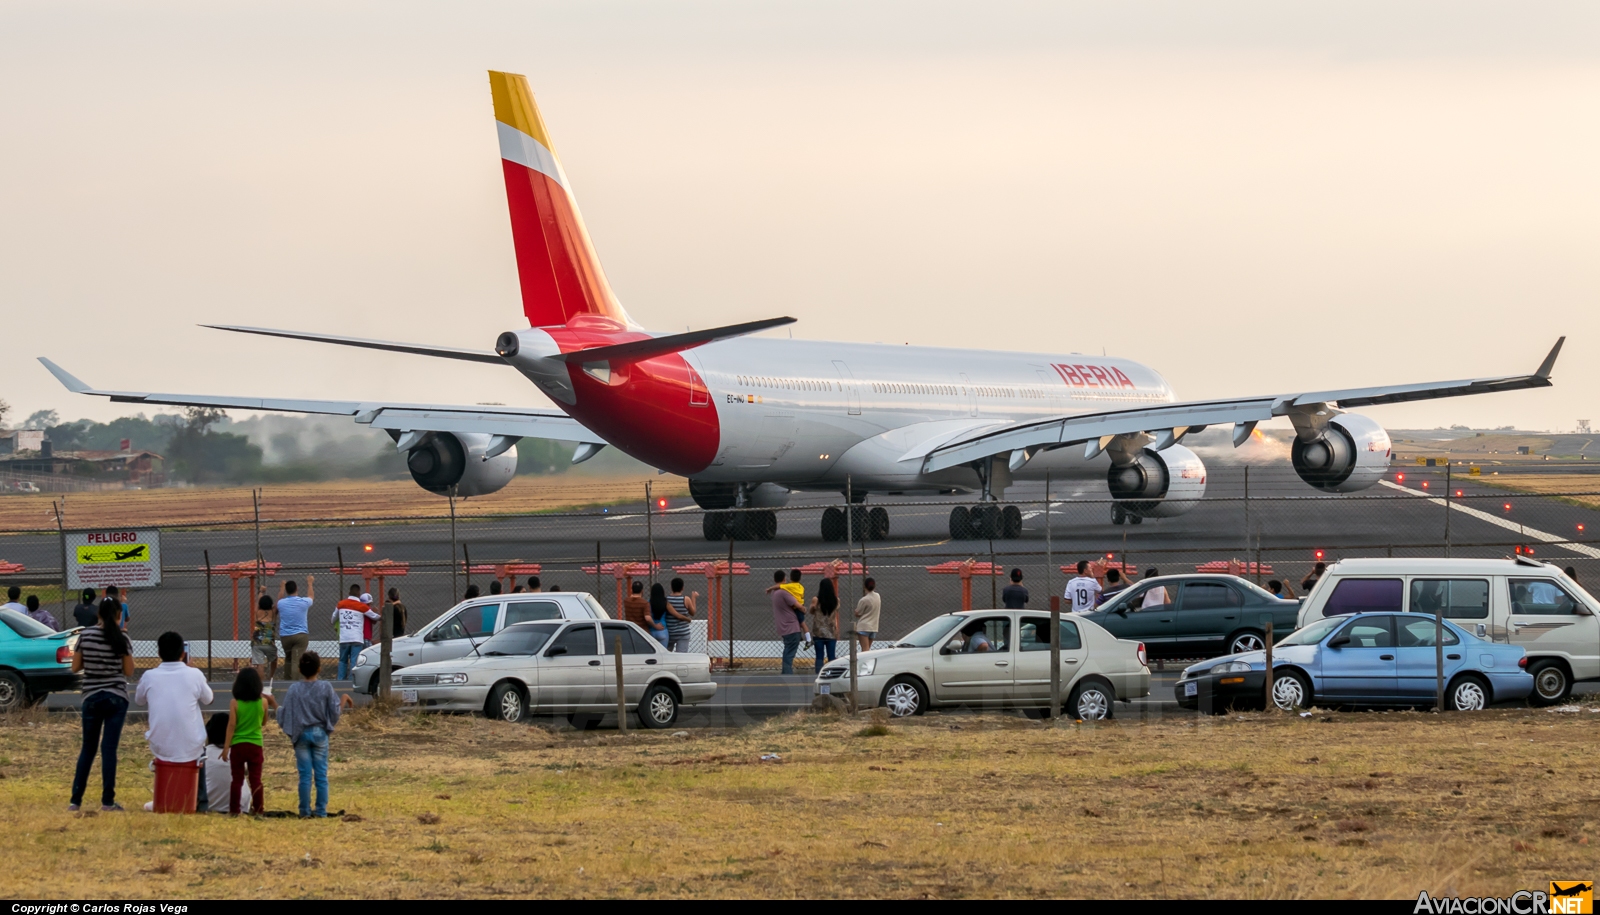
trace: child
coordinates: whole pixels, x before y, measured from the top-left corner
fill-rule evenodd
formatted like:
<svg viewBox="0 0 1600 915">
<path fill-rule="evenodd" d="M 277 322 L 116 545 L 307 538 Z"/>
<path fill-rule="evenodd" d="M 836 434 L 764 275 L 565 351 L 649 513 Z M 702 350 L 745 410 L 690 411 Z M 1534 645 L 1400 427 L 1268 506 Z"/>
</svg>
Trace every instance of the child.
<svg viewBox="0 0 1600 915">
<path fill-rule="evenodd" d="M 329 737 L 338 721 L 343 707 L 354 707 L 349 695 L 337 696 L 331 685 L 319 679 L 322 662 L 318 654 L 308 651 L 300 657 L 299 672 L 303 679 L 291 685 L 277 713 L 277 722 L 293 744 L 299 778 L 298 791 L 300 817 L 326 817 L 328 794 L 327 767 Z M 316 805 L 314 813 L 311 805 L 311 789 L 314 778 L 316 789 Z"/>
<path fill-rule="evenodd" d="M 240 669 L 233 684 L 228 725 L 221 757 L 230 763 L 231 776 L 229 800 L 229 814 L 237 817 L 241 808 L 241 791 L 248 775 L 252 814 L 261 815 L 265 806 L 262 786 L 263 744 L 262 728 L 268 703 L 275 704 L 270 695 L 263 697 L 263 687 L 259 673 L 252 666 Z"/>
<path fill-rule="evenodd" d="M 207 741 L 204 769 L 206 803 L 202 811 L 225 813 L 230 811 L 231 798 L 230 794 L 232 779 L 230 763 L 224 756 L 231 717 L 227 712 L 217 712 L 209 718 L 206 725 Z M 241 807 L 250 806 L 252 796 L 247 786 L 243 788 L 239 803 Z"/>
</svg>

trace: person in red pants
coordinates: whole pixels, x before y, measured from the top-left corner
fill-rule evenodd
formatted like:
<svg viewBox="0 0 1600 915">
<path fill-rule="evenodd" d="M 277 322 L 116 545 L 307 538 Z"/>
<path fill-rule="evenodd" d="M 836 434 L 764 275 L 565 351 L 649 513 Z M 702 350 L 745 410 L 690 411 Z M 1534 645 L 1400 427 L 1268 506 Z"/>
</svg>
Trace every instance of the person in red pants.
<svg viewBox="0 0 1600 915">
<path fill-rule="evenodd" d="M 270 694 L 264 694 L 259 673 L 252 666 L 240 669 L 233 684 L 228 729 L 222 756 L 231 766 L 229 813 L 236 816 L 240 813 L 241 790 L 248 776 L 251 813 L 259 816 L 264 810 L 262 775 L 264 756 L 262 728 L 267 708 L 277 704 Z"/>
</svg>

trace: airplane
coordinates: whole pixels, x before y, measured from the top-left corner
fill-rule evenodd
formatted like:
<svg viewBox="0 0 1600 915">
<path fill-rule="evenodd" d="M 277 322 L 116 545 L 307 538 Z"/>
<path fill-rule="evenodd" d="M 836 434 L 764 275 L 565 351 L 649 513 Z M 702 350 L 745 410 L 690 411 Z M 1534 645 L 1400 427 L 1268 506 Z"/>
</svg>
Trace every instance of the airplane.
<svg viewBox="0 0 1600 915">
<path fill-rule="evenodd" d="M 1206 492 L 1206 465 L 1182 440 L 1212 425 L 1231 425 L 1235 448 L 1261 423 L 1284 416 L 1296 429 L 1290 461 L 1301 480 L 1322 492 L 1349 493 L 1375 485 L 1391 463 L 1391 439 L 1380 424 L 1352 408 L 1549 386 L 1562 336 L 1533 374 L 1416 384 L 1282 393 L 1182 402 L 1158 371 L 1127 358 L 1051 352 L 1011 352 L 751 337 L 796 319 L 779 317 L 683 333 L 652 334 L 628 316 L 606 279 L 528 82 L 522 75 L 491 70 L 489 79 L 526 327 L 505 331 L 487 351 L 235 325 L 206 325 L 220 330 L 507 366 L 523 376 L 559 408 L 545 409 L 150 393 L 93 388 L 46 358 L 39 359 L 69 390 L 118 402 L 344 415 L 390 434 L 417 484 L 435 493 L 465 497 L 489 494 L 507 485 L 516 470 L 515 445 L 522 437 L 575 443 L 574 464 L 612 446 L 655 468 L 687 477 L 708 540 L 774 538 L 777 512 L 793 491 L 849 492 L 850 511 L 828 507 L 820 519 L 823 540 L 882 539 L 890 533 L 886 509 L 864 504 L 870 495 L 978 494 L 978 503 L 953 507 L 948 522 L 952 539 L 1014 539 L 1022 533 L 1021 511 L 1003 500 L 1008 486 L 1020 479 L 1091 475 L 1104 477 L 1116 524 L 1176 516 L 1193 509 Z"/>
<path fill-rule="evenodd" d="M 130 560 L 144 556 L 147 548 L 145 545 L 139 545 L 127 550 L 111 550 L 111 559 L 106 559 L 102 553 L 85 554 L 85 560 L 91 562 L 117 562 Z"/>
</svg>

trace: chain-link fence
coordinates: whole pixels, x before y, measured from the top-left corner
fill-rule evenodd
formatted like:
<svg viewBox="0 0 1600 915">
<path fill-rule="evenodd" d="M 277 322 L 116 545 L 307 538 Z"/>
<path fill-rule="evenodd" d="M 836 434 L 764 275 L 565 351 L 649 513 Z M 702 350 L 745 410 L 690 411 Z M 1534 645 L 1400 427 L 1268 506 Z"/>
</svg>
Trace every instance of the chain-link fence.
<svg viewBox="0 0 1600 915">
<path fill-rule="evenodd" d="M 1570 463 L 1557 468 L 1529 467 L 1472 475 L 1463 467 L 1399 467 L 1372 490 L 1350 495 L 1319 494 L 1284 469 L 1214 468 L 1205 498 L 1177 517 L 1160 517 L 1160 507 L 1107 500 L 1102 480 L 1061 480 L 1012 486 L 994 524 L 975 518 L 973 498 L 876 498 L 853 509 L 838 495 L 796 494 L 784 508 L 705 512 L 681 495 L 645 503 L 642 484 L 631 502 L 573 511 L 496 514 L 492 497 L 453 515 L 442 498 L 434 510 L 383 512 L 383 505 L 365 505 L 360 517 L 279 514 L 272 489 L 244 517 L 161 526 L 162 584 L 132 597 L 130 629 L 139 654 L 152 654 L 155 635 L 174 628 L 223 666 L 244 660 L 256 587 L 275 595 L 281 581 L 316 582 L 311 641 L 333 644 L 332 606 L 354 580 L 379 597 L 378 585 L 399 590 L 415 630 L 450 609 L 471 584 L 488 593 L 491 581 L 525 586 L 534 575 L 543 589 L 590 591 L 614 615 L 630 581 L 663 582 L 680 576 L 698 597 L 697 641 L 714 657 L 755 667 L 775 662 L 780 650 L 767 589 L 775 573 L 800 568 L 808 599 L 824 575 L 834 574 L 847 615 L 871 574 L 883 599 L 880 633 L 892 639 L 932 616 L 964 606 L 995 607 L 1011 568 L 1021 569 L 1035 608 L 1044 609 L 1082 558 L 1135 574 L 1234 571 L 1256 581 L 1282 580 L 1297 588 L 1316 562 L 1359 556 L 1502 557 L 1522 552 L 1574 569 L 1581 583 L 1600 573 L 1600 532 L 1592 527 L 1600 500 L 1600 475 Z M 62 563 L 62 531 L 93 528 L 80 513 L 75 523 L 0 534 L 0 580 L 45 588 L 54 613 L 71 606 L 56 597 Z"/>
</svg>

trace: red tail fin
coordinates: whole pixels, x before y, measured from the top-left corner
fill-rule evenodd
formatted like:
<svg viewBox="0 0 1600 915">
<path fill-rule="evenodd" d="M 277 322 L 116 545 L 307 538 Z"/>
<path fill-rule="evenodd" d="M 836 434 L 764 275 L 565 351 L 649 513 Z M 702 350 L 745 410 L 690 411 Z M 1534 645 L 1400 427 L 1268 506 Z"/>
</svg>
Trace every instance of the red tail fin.
<svg viewBox="0 0 1600 915">
<path fill-rule="evenodd" d="M 630 321 L 609 287 L 524 75 L 490 71 L 490 80 L 525 314 L 533 327 L 563 325 L 578 315 L 604 316 L 626 325 Z"/>
</svg>

